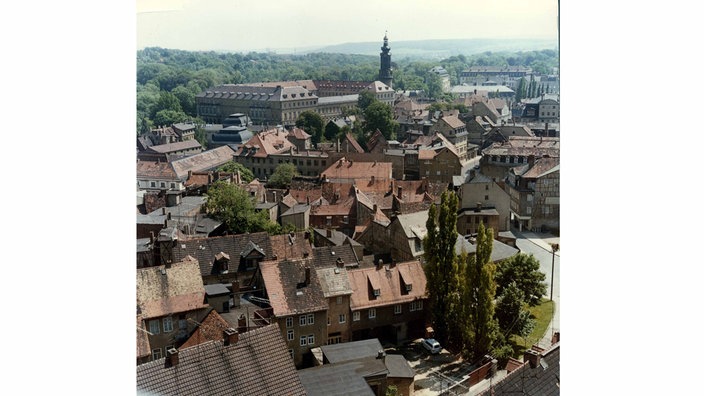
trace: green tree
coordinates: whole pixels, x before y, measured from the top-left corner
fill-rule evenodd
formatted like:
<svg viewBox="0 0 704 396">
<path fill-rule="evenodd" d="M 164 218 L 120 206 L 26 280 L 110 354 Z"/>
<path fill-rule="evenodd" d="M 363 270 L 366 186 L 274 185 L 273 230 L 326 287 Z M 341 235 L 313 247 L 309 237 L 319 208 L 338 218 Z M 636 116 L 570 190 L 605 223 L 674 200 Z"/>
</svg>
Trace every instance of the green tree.
<svg viewBox="0 0 704 396">
<path fill-rule="evenodd" d="M 183 112 L 190 116 L 196 116 L 196 106 L 195 93 L 191 90 L 183 86 L 176 86 L 171 92 L 178 100 Z"/>
<path fill-rule="evenodd" d="M 375 95 L 371 91 L 367 90 L 363 90 L 363 91 L 359 93 L 358 100 L 358 105 L 357 103 L 358 108 L 364 111 L 373 103 L 378 101 Z"/>
<path fill-rule="evenodd" d="M 498 265 L 496 278 L 497 288 L 497 292 L 500 296 L 506 287 L 514 281 L 524 296 L 524 300 L 531 306 L 535 306 L 539 304 L 541 299 L 547 292 L 546 276 L 540 270 L 540 262 L 531 254 L 520 253 L 505 260 Z"/>
<path fill-rule="evenodd" d="M 188 118 L 186 114 L 180 111 L 168 110 L 162 110 L 157 112 L 153 119 L 153 124 L 161 126 L 169 126 L 175 123 L 179 123 L 184 121 Z"/>
<path fill-rule="evenodd" d="M 168 110 L 176 112 L 183 112 L 179 101 L 177 97 L 173 94 L 169 92 L 163 91 L 159 94 L 159 98 L 155 104 L 151 109 L 151 118 L 155 119 L 157 113 L 163 110 Z"/>
<path fill-rule="evenodd" d="M 523 294 L 515 282 L 511 282 L 503 291 L 497 299 L 495 315 L 502 333 L 506 337 L 515 334 L 521 336 L 527 336 L 535 325 L 535 321 L 530 317 L 530 312 L 527 307 L 527 305 L 524 301 Z"/>
<path fill-rule="evenodd" d="M 239 163 L 231 160 L 217 169 L 217 171 L 234 173 L 239 171 L 243 182 L 250 183 L 254 178 L 254 174 L 250 169 Z"/>
<path fill-rule="evenodd" d="M 278 165 L 270 177 L 268 183 L 269 186 L 276 188 L 285 188 L 289 186 L 291 182 L 294 177 L 299 176 L 299 174 L 296 168 L 293 164 L 286 162 Z"/>
<path fill-rule="evenodd" d="M 337 126 L 338 125 L 331 121 L 329 121 L 325 127 L 325 130 L 324 135 L 327 141 L 335 141 L 340 135 L 341 128 Z"/>
<path fill-rule="evenodd" d="M 434 73 L 427 73 L 427 80 L 428 96 L 431 98 L 439 98 L 443 95 L 442 84 L 442 79 L 438 74 Z"/>
<path fill-rule="evenodd" d="M 398 122 L 395 121 L 393 117 L 393 110 L 388 104 L 378 101 L 376 101 L 369 105 L 364 112 L 365 120 L 365 131 L 373 132 L 379 129 L 387 140 L 394 140 L 399 126 Z"/>
<path fill-rule="evenodd" d="M 458 235 L 456 227 L 458 198 L 452 191 L 445 191 L 441 196 L 439 211 L 434 202 L 430 207 L 426 224 L 427 234 L 423 240 L 425 267 L 427 282 L 426 289 L 428 293 L 432 324 L 437 338 L 443 343 L 450 345 L 457 345 L 462 341 L 453 338 L 450 328 L 458 328 L 450 325 L 456 322 L 460 310 L 459 303 L 460 274 L 455 247 Z"/>
<path fill-rule="evenodd" d="M 255 212 L 255 204 L 254 200 L 247 191 L 234 184 L 221 182 L 217 182 L 208 189 L 205 207 L 206 212 L 212 217 L 225 223 L 230 232 L 237 234 L 249 232 L 254 232 L 267 231 L 275 228 L 276 224 L 272 224 L 265 211 Z"/>
<path fill-rule="evenodd" d="M 516 97 L 515 99 L 518 104 L 525 96 L 526 85 L 526 81 L 524 77 L 520 78 L 518 86 L 516 90 Z"/>
<path fill-rule="evenodd" d="M 295 123 L 296 127 L 304 129 L 307 133 L 311 135 L 311 142 L 315 145 L 323 140 L 324 122 L 321 116 L 316 111 L 306 110 L 299 115 Z"/>
<path fill-rule="evenodd" d="M 495 266 L 491 261 L 491 254 L 493 243 L 493 231 L 484 227 L 483 223 L 480 223 L 476 239 L 476 254 L 467 256 L 462 300 L 465 311 L 462 316 L 465 332 L 465 342 L 463 350 L 472 359 L 478 359 L 491 351 L 499 335 L 499 327 L 494 315 L 494 300 L 496 293 Z"/>
</svg>

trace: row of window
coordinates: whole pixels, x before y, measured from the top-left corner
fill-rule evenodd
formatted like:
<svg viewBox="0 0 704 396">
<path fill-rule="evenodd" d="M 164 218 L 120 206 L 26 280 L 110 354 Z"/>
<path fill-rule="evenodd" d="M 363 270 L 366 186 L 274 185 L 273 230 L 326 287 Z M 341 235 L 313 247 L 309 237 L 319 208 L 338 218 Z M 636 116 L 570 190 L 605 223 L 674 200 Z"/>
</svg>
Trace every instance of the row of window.
<svg viewBox="0 0 704 396">
<path fill-rule="evenodd" d="M 157 186 L 157 182 L 153 181 L 151 181 L 150 184 L 150 188 L 156 188 Z M 160 182 L 159 184 L 159 188 L 166 188 L 166 183 L 164 182 Z M 174 182 L 170 183 L 170 188 L 172 189 L 176 189 L 176 183 L 172 183 Z"/>
<path fill-rule="evenodd" d="M 309 314 L 305 315 L 300 315 L 299 318 L 299 325 L 301 326 L 312 325 L 314 324 L 314 314 Z M 289 328 L 293 327 L 293 317 L 287 317 L 286 320 L 286 327 Z"/>
<path fill-rule="evenodd" d="M 168 333 L 174 330 L 172 317 L 166 317 L 161 320 L 157 319 L 151 320 L 148 322 L 149 328 L 149 332 L 153 335 L 157 335 L 161 332 Z M 181 318 L 183 319 L 179 319 L 179 329 L 187 329 L 186 318 Z M 160 324 L 162 325 L 160 328 Z"/>
</svg>

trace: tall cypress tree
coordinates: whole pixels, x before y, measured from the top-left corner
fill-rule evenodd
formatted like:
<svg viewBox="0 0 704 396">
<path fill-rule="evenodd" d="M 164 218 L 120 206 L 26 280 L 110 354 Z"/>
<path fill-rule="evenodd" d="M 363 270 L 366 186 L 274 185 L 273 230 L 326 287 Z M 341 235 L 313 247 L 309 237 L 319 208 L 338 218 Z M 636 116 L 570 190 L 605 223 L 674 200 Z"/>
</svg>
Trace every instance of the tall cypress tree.
<svg viewBox="0 0 704 396">
<path fill-rule="evenodd" d="M 480 222 L 476 242 L 476 254 L 467 257 L 465 279 L 466 285 L 463 289 L 462 299 L 464 310 L 462 317 L 465 327 L 464 351 L 472 359 L 478 359 L 490 352 L 498 335 L 498 324 L 494 314 L 494 300 L 496 292 L 496 284 L 494 278 L 495 266 L 491 261 L 491 255 L 493 243 L 493 229 L 487 229 Z"/>
<path fill-rule="evenodd" d="M 458 269 L 458 262 L 455 247 L 458 235 L 456 227 L 458 199 L 454 192 L 446 191 L 442 193 L 439 214 L 435 204 L 431 205 L 426 223 L 427 234 L 423 241 L 426 274 L 432 324 L 435 330 L 435 336 L 441 342 L 449 345 L 458 344 L 461 340 L 451 338 L 449 328 L 459 317 L 459 291 L 460 275 Z"/>
</svg>

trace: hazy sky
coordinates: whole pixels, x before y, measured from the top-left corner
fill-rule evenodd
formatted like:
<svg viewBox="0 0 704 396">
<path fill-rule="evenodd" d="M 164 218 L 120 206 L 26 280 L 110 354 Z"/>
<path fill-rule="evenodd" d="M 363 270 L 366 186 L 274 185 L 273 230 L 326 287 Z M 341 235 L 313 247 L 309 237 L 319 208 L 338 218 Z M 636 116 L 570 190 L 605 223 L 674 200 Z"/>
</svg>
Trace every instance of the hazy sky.
<svg viewBox="0 0 704 396">
<path fill-rule="evenodd" d="M 239 51 L 312 47 L 353 42 L 381 41 L 387 29 L 390 41 L 449 38 L 557 38 L 557 0 L 357 0 L 353 1 L 281 0 L 136 0 L 137 8 L 137 49 L 152 46 L 188 50 L 222 50 Z"/>
</svg>

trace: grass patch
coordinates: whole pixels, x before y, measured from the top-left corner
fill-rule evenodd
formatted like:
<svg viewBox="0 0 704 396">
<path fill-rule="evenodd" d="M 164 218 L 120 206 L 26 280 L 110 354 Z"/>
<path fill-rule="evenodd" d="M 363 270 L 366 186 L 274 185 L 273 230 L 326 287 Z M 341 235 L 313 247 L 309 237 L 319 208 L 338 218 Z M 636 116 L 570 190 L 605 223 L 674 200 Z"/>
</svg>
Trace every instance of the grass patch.
<svg viewBox="0 0 704 396">
<path fill-rule="evenodd" d="M 536 322 L 534 329 L 525 339 L 515 335 L 511 336 L 509 341 L 513 348 L 514 352 L 514 358 L 521 358 L 526 347 L 530 348 L 533 344 L 537 344 L 543 336 L 548 328 L 554 312 L 554 302 L 547 299 L 542 299 L 539 305 L 529 308 L 532 317 Z"/>
</svg>

